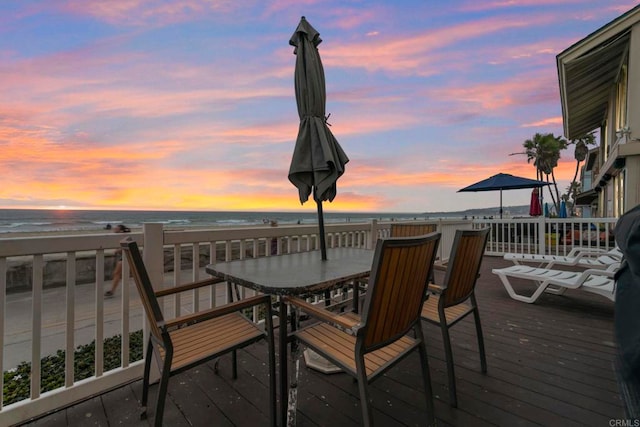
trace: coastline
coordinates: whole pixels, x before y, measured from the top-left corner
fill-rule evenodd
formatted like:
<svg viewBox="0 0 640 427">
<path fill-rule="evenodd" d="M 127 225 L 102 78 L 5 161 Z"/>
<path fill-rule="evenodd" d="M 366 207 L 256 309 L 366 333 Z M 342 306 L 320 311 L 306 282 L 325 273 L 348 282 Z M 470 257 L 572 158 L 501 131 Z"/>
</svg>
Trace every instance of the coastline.
<svg viewBox="0 0 640 427">
<path fill-rule="evenodd" d="M 312 225 L 318 223 L 316 210 L 295 212 L 259 211 L 142 211 L 120 210 L 71 210 L 5 209 L 0 208 L 0 238 L 10 237 L 23 232 L 52 232 L 56 234 L 68 232 L 74 234 L 78 232 L 100 233 L 108 231 L 105 227 L 123 224 L 135 230 L 142 227 L 146 223 L 161 223 L 167 229 L 221 228 L 254 226 L 258 227 L 276 220 L 281 225 Z M 374 219 L 381 221 L 428 219 L 425 214 L 415 213 L 381 213 L 343 212 L 325 211 L 324 216 L 325 224 L 336 224 L 348 222 L 368 222 Z"/>
</svg>

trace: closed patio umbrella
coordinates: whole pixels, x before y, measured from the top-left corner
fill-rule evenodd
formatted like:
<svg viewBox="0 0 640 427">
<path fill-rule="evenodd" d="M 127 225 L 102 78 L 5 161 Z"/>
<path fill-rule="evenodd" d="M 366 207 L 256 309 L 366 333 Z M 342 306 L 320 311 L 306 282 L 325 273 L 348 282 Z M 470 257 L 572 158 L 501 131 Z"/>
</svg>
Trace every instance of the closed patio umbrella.
<svg viewBox="0 0 640 427">
<path fill-rule="evenodd" d="M 336 181 L 344 172 L 345 165 L 349 160 L 328 126 L 325 114 L 326 92 L 324 71 L 317 48 L 321 41 L 319 34 L 303 16 L 289 43 L 295 47 L 296 62 L 295 71 L 295 90 L 298 112 L 300 120 L 299 130 L 291 162 L 288 178 L 298 189 L 301 204 L 306 202 L 312 193 L 317 206 L 321 252 L 322 260 L 326 260 L 326 248 L 322 202 L 327 200 L 332 201 L 337 194 Z"/>
<path fill-rule="evenodd" d="M 563 199 L 560 204 L 560 210 L 558 214 L 559 218 L 567 218 L 567 212 L 566 203 Z"/>
<path fill-rule="evenodd" d="M 538 216 L 542 215 L 542 210 L 539 197 L 539 192 L 538 188 L 534 188 L 532 191 L 530 206 L 529 215 L 532 216 Z"/>
</svg>

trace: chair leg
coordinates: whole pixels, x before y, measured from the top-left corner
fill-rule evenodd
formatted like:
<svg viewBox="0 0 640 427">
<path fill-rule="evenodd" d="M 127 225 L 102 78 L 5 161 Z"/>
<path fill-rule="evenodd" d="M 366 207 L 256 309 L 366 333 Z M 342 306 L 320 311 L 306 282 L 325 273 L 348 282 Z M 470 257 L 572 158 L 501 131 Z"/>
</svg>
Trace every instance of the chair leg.
<svg viewBox="0 0 640 427">
<path fill-rule="evenodd" d="M 154 423 L 155 427 L 160 427 L 164 424 L 162 422 L 166 396 L 168 389 L 168 384 L 171 373 L 172 351 L 168 351 L 165 357 L 162 370 L 158 393 L 156 411 Z"/>
<path fill-rule="evenodd" d="M 276 387 L 276 368 L 274 336 L 272 321 L 270 311 L 268 311 L 268 319 L 264 322 L 268 332 L 267 340 L 268 344 L 269 370 L 270 414 L 270 425 L 273 427 L 277 426 L 277 410 Z"/>
<path fill-rule="evenodd" d="M 362 356 L 357 359 L 357 373 L 358 385 L 361 403 L 363 420 L 363 425 L 367 427 L 373 425 L 373 414 L 370 401 L 368 389 L 368 383 L 364 361 L 364 357 Z"/>
<path fill-rule="evenodd" d="M 147 349 L 145 358 L 145 362 L 143 378 L 143 389 L 141 403 L 141 407 L 140 418 L 145 419 L 147 415 L 146 413 L 148 397 L 149 382 L 150 372 L 150 367 L 153 355 L 153 344 L 151 340 L 149 340 L 147 345 Z"/>
<path fill-rule="evenodd" d="M 446 324 L 446 320 L 441 320 L 441 328 L 445 350 L 446 359 L 448 376 L 449 382 L 450 406 L 457 407 L 457 397 L 455 379 L 455 375 L 453 359 L 452 350 L 448 328 Z"/>
<path fill-rule="evenodd" d="M 477 338 L 481 364 L 481 369 L 482 373 L 486 373 L 487 371 L 486 353 L 485 352 L 483 336 L 480 318 L 479 312 L 477 307 L 475 304 L 475 298 L 472 302 L 474 305 L 474 309 L 473 311 L 476 328 Z"/>
<path fill-rule="evenodd" d="M 238 376 L 237 363 L 237 354 L 236 350 L 233 350 L 232 353 L 232 379 L 236 380 Z"/>
<path fill-rule="evenodd" d="M 422 338 L 419 347 L 419 351 L 421 363 L 427 408 L 428 424 L 430 426 L 434 426 L 436 425 L 434 404 L 429 365 L 428 361 L 428 357 L 424 340 Z M 420 334 L 420 336 L 424 337 L 421 330 L 415 331 Z"/>
</svg>

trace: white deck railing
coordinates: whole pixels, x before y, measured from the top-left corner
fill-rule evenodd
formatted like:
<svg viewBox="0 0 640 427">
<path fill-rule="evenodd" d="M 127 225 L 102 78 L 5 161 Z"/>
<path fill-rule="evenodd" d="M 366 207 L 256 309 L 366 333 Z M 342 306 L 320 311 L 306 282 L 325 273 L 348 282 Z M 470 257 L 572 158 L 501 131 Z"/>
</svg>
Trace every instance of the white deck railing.
<svg viewBox="0 0 640 427">
<path fill-rule="evenodd" d="M 0 293 L 3 297 L 0 306 L 0 372 L 10 371 L 20 362 L 30 363 L 29 398 L 13 403 L 0 395 L 0 425 L 10 425 L 24 421 L 137 379 L 142 375 L 141 361 L 130 362 L 129 345 L 130 333 L 144 328 L 142 309 L 135 288 L 129 283 L 122 285 L 116 298 L 105 299 L 102 292 L 110 286 L 109 276 L 114 252 L 124 235 L 110 234 L 13 238 L 0 239 Z M 145 224 L 143 231 L 129 234 L 143 247 L 145 263 L 153 282 L 171 286 L 202 278 L 205 264 L 248 257 L 271 256 L 271 240 L 275 239 L 278 254 L 319 249 L 317 225 L 298 225 L 274 227 L 224 228 L 209 230 L 164 230 L 161 224 Z M 438 258 L 446 260 L 451 249 L 456 229 L 492 227 L 486 254 L 499 255 L 505 252 L 566 253 L 578 242 L 593 246 L 610 248 L 612 244 L 609 239 L 601 239 L 600 228 L 608 235 L 616 219 L 583 220 L 571 219 L 541 220 L 433 220 L 442 234 Z M 391 222 L 326 224 L 327 247 L 352 247 L 373 248 L 377 238 L 389 236 Z M 214 288 L 174 298 L 164 303 L 165 317 L 171 318 L 187 311 L 198 311 L 228 301 L 227 287 L 222 284 Z M 43 391 L 41 358 L 59 350 L 65 351 L 64 384 L 51 391 Z M 74 349 L 95 340 L 95 365 L 91 377 L 80 380 L 74 378 Z M 122 338 L 120 367 L 105 371 L 103 339 L 120 334 Z M 129 277 L 129 269 L 125 262 L 122 277 Z"/>
</svg>

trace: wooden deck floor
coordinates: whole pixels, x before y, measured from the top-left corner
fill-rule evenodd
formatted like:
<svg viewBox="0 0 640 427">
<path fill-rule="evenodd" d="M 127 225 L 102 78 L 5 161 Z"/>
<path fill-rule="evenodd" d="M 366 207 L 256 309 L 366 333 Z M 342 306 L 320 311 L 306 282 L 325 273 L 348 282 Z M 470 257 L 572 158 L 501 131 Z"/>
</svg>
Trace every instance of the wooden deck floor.
<svg viewBox="0 0 640 427">
<path fill-rule="evenodd" d="M 533 305 L 512 301 L 490 269 L 507 264 L 501 258 L 485 257 L 477 290 L 488 361 L 488 374 L 481 374 L 472 318 L 467 318 L 451 330 L 457 378 L 459 407 L 455 410 L 449 407 L 444 353 L 439 328 L 424 324 L 439 426 L 505 426 L 526 425 L 561 426 L 608 426 L 611 419 L 622 419 L 624 414 L 614 375 L 613 303 L 602 297 L 579 291 L 568 291 L 562 296 L 544 295 Z M 230 380 L 230 357 L 221 359 L 219 375 L 214 373 L 212 363 L 171 378 L 164 421 L 166 426 L 265 426 L 267 409 L 266 344 L 260 343 L 239 352 L 239 380 Z M 300 426 L 348 426 L 361 424 L 357 384 L 345 374 L 324 375 L 302 367 L 299 389 L 297 420 Z M 424 425 L 425 406 L 416 353 L 373 383 L 374 421 L 381 426 Z M 151 424 L 138 418 L 138 400 L 141 394 L 141 381 L 136 382 L 27 424 L 35 426 L 129 425 L 134 426 Z M 150 398 L 150 419 L 155 405 L 155 385 Z"/>
</svg>

